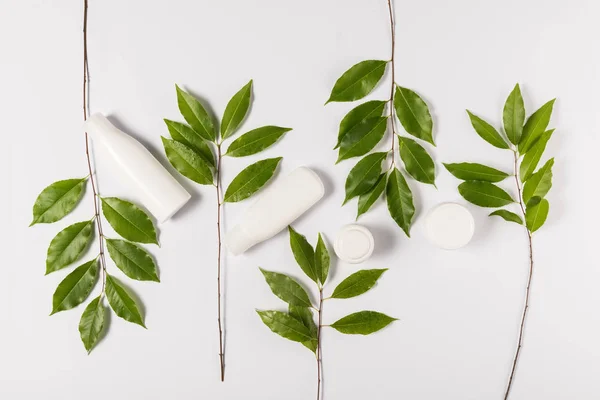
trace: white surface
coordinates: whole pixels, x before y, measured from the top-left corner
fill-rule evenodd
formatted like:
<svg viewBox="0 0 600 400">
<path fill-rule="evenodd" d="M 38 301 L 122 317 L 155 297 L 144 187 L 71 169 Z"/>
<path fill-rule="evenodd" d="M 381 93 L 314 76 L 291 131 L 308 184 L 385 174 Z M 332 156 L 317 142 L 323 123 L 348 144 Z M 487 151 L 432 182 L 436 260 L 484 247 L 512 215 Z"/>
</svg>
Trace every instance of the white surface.
<svg viewBox="0 0 600 400">
<path fill-rule="evenodd" d="M 358 264 L 367 260 L 372 254 L 374 250 L 374 239 L 372 233 L 364 226 L 357 224 L 351 224 L 343 227 L 336 235 L 334 246 L 335 254 L 342 260 L 354 264 Z"/>
<path fill-rule="evenodd" d="M 467 245 L 473 237 L 474 231 L 474 219 L 468 208 L 456 203 L 445 203 L 437 206 L 430 210 L 425 219 L 425 224 L 427 236 L 432 243 L 443 249 L 452 250 L 458 249 Z"/>
<path fill-rule="evenodd" d="M 598 162 L 600 119 L 600 53 L 598 49 L 600 3 L 596 0 L 455 0 L 397 1 L 397 82 L 418 91 L 431 105 L 435 123 L 436 148 L 437 188 L 410 182 L 419 211 L 409 240 L 391 220 L 381 201 L 360 221 L 371 229 L 378 244 L 374 255 L 362 268 L 390 268 L 374 289 L 359 298 L 326 302 L 325 323 L 361 309 L 379 310 L 401 319 L 372 337 L 348 336 L 324 330 L 325 399 L 501 400 L 515 345 L 527 269 L 527 241 L 521 229 L 468 204 L 477 222 L 475 239 L 465 248 L 450 253 L 433 247 L 423 234 L 424 215 L 431 206 L 451 200 L 464 204 L 456 189 L 459 182 L 442 168 L 441 162 L 474 161 L 510 170 L 512 154 L 492 147 L 474 134 L 464 110 L 468 108 L 499 126 L 504 100 L 516 82 L 521 82 L 528 113 L 551 98 L 558 97 L 551 125 L 557 129 L 545 153 L 556 158 L 549 220 L 535 236 L 536 272 L 523 353 L 511 400 L 597 400 L 600 396 L 600 270 L 598 260 Z M 0 398 L 14 400 L 191 400 L 200 399 L 305 400 L 315 398 L 315 359 L 304 347 L 273 335 L 257 317 L 254 308 L 284 308 L 269 290 L 257 267 L 286 272 L 307 282 L 293 260 L 285 232 L 237 258 L 226 257 L 227 382 L 219 383 L 215 286 L 215 195 L 212 189 L 177 178 L 195 197 L 160 230 L 161 248 L 150 247 L 160 266 L 161 284 L 125 281 L 143 300 L 148 331 L 112 316 L 108 336 L 90 356 L 86 355 L 76 330 L 82 308 L 49 317 L 52 293 L 66 271 L 44 276 L 46 246 L 60 227 L 92 216 L 90 192 L 71 216 L 55 224 L 28 228 L 33 201 L 42 188 L 56 180 L 86 174 L 81 108 L 81 5 L 79 0 L 0 1 L 2 51 L 0 104 L 4 145 L 0 147 L 3 222 L 0 297 Z M 250 161 L 282 155 L 281 177 L 303 164 L 315 169 L 324 179 L 328 195 L 294 225 L 315 244 L 318 230 L 331 242 L 339 227 L 356 219 L 355 202 L 342 207 L 345 177 L 355 162 L 345 161 L 335 166 L 337 126 L 352 104 L 323 105 L 335 80 L 349 65 L 368 58 L 389 58 L 388 16 L 385 0 L 236 0 L 220 1 L 198 0 L 91 0 L 89 33 L 92 110 L 114 116 L 113 122 L 143 142 L 165 166 L 160 137 L 168 132 L 161 118 L 179 119 L 174 83 L 208 100 L 217 115 L 221 115 L 229 98 L 252 77 L 255 82 L 255 102 L 242 131 L 268 124 L 294 127 L 277 145 L 255 158 L 226 160 L 224 181 L 228 182 Z M 107 160 L 97 160 L 101 193 L 136 199 L 136 194 L 117 184 Z M 226 229 L 233 226 L 248 204 L 229 204 L 225 214 Z M 354 270 L 334 264 L 327 292 Z M 389 86 L 379 86 L 369 99 L 386 98 Z M 504 186 L 514 194 L 510 181 Z"/>
<path fill-rule="evenodd" d="M 277 179 L 263 191 L 259 193 L 253 203 L 239 219 L 240 221 L 225 237 L 226 246 L 232 254 L 238 255 L 244 252 L 249 248 L 272 237 L 287 227 L 323 198 L 325 189 L 322 181 L 316 173 L 307 167 L 300 167 L 291 172 L 288 176 Z"/>
<path fill-rule="evenodd" d="M 120 180 L 121 184 L 134 189 L 139 202 L 161 223 L 166 221 L 187 203 L 191 196 L 142 144 L 110 123 L 106 117 L 99 113 L 94 113 L 84 124 L 83 132 L 87 131 L 93 142 L 101 145 L 95 147 L 97 158 L 103 158 L 108 157 L 120 173 L 116 174 L 116 178 Z"/>
</svg>

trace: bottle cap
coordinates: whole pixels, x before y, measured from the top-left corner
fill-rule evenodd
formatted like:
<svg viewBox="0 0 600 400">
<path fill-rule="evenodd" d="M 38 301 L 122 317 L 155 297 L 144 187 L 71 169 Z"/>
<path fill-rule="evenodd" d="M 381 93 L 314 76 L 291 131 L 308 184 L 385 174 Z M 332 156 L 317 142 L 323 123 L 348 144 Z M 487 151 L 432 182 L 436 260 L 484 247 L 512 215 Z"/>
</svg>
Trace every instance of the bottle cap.
<svg viewBox="0 0 600 400">
<path fill-rule="evenodd" d="M 226 247 L 232 254 L 236 256 L 241 254 L 254 245 L 256 241 L 251 237 L 242 229 L 241 225 L 236 225 L 233 229 L 226 234 L 224 242 Z"/>
<path fill-rule="evenodd" d="M 468 244 L 474 233 L 474 220 L 472 215 L 469 210 L 460 204 L 452 203 L 445 203 L 437 206 L 428 213 L 425 223 L 426 235 L 432 243 L 443 249 L 452 250 L 460 248 Z"/>
<path fill-rule="evenodd" d="M 366 260 L 372 255 L 374 248 L 374 238 L 370 231 L 364 226 L 356 224 L 351 224 L 343 227 L 338 233 L 334 245 L 335 252 L 340 259 L 349 263 L 355 264 L 364 262 Z"/>
</svg>

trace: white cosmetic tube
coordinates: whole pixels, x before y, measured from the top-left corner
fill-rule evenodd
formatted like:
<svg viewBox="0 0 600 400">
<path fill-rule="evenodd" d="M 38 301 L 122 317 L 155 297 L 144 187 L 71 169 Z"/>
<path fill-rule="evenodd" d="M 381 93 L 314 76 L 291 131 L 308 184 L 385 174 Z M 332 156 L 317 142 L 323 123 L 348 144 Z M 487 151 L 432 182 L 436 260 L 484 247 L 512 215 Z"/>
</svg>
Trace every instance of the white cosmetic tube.
<svg viewBox="0 0 600 400">
<path fill-rule="evenodd" d="M 84 124 L 84 131 L 88 132 L 96 143 L 101 143 L 110 155 L 122 173 L 123 184 L 133 188 L 140 196 L 139 200 L 157 220 L 161 223 L 167 220 L 174 214 L 189 200 L 191 196 L 145 147 L 135 139 L 113 126 L 102 114 L 94 113 Z"/>
<path fill-rule="evenodd" d="M 246 211 L 240 223 L 227 233 L 225 240 L 225 244 L 230 252 L 235 255 L 239 255 L 251 247 L 274 236 L 299 217 L 321 199 L 324 194 L 324 185 L 316 173 L 305 167 L 299 167 L 286 177 L 277 181 L 265 189 L 258 199 Z"/>
</svg>

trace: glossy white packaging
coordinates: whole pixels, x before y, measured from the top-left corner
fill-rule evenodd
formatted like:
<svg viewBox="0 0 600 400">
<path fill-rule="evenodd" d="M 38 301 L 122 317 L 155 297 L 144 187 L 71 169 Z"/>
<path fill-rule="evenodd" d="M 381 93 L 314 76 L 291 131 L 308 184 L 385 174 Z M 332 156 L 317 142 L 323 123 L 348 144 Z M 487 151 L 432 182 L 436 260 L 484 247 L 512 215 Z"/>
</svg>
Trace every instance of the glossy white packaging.
<svg viewBox="0 0 600 400">
<path fill-rule="evenodd" d="M 238 225 L 228 232 L 225 238 L 225 244 L 230 252 L 235 255 L 239 255 L 251 247 L 274 236 L 289 225 L 321 199 L 324 194 L 324 187 L 322 182 L 315 172 L 305 167 L 299 167 L 286 177 L 275 182 L 264 190 L 258 199 L 246 211 Z"/>
<path fill-rule="evenodd" d="M 125 181 L 123 183 L 133 188 L 139 195 L 139 199 L 143 206 L 160 222 L 164 222 L 175 213 L 189 200 L 191 196 L 142 144 L 113 125 L 101 113 L 94 113 L 84 124 L 84 130 L 91 136 L 95 143 L 100 143 L 110 155 L 122 173 L 120 177 Z"/>
</svg>

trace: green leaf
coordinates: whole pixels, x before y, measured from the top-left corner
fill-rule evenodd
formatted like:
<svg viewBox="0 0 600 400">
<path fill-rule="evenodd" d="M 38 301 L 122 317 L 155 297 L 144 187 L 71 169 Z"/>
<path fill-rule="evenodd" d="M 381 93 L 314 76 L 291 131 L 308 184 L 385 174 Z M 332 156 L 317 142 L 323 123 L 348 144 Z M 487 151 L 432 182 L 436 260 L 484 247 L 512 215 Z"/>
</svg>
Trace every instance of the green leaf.
<svg viewBox="0 0 600 400">
<path fill-rule="evenodd" d="M 119 317 L 146 328 L 143 318 L 135 301 L 128 293 L 126 289 L 118 283 L 116 279 L 106 273 L 106 296 L 111 307 Z"/>
<path fill-rule="evenodd" d="M 216 166 L 214 153 L 206 142 L 204 138 L 189 126 L 185 124 L 170 120 L 164 119 L 171 136 L 174 140 L 183 144 L 195 151 L 200 156 L 212 167 L 215 168 Z"/>
<path fill-rule="evenodd" d="M 400 149 L 399 150 L 400 156 L 408 173 L 416 180 L 423 183 L 435 185 L 435 165 L 432 159 L 426 150 L 414 140 L 404 137 L 398 136 Z"/>
<path fill-rule="evenodd" d="M 502 207 L 513 202 L 514 201 L 510 195 L 502 189 L 492 183 L 479 181 L 467 181 L 460 184 L 458 187 L 459 192 L 463 198 L 472 203 L 481 207 Z"/>
<path fill-rule="evenodd" d="M 345 194 L 344 204 L 351 199 L 367 192 L 373 188 L 381 174 L 382 170 L 382 161 L 386 159 L 387 153 L 383 152 L 368 154 L 356 164 L 349 173 L 345 183 Z"/>
<path fill-rule="evenodd" d="M 545 131 L 550 121 L 551 116 L 555 99 L 553 99 L 542 106 L 528 118 L 523 129 L 523 134 L 517 150 L 522 154 L 526 154 Z"/>
<path fill-rule="evenodd" d="M 79 327 L 80 336 L 85 348 L 89 353 L 97 343 L 104 327 L 105 309 L 101 301 L 101 296 L 98 296 L 88 304 L 83 313 L 80 320 Z"/>
<path fill-rule="evenodd" d="M 82 303 L 89 295 L 96 281 L 98 274 L 98 265 L 97 258 L 78 267 L 61 281 L 53 295 L 53 306 L 51 315 L 61 311 L 72 309 Z"/>
<path fill-rule="evenodd" d="M 372 118 L 381 117 L 387 103 L 386 101 L 373 100 L 360 105 L 351 110 L 342 120 L 339 127 L 338 140 L 335 149 L 339 147 L 344 136 L 359 126 L 363 122 Z"/>
<path fill-rule="evenodd" d="M 88 177 L 80 179 L 73 179 L 58 181 L 53 183 L 44 189 L 38 196 L 33 207 L 33 219 L 30 226 L 39 223 L 52 223 L 58 221 L 71 212 L 82 198 L 84 189 Z"/>
<path fill-rule="evenodd" d="M 132 279 L 143 281 L 150 281 L 159 282 L 156 264 L 148 252 L 142 248 L 130 242 L 116 239 L 106 239 L 107 248 L 110 255 L 116 266 L 126 275 Z"/>
<path fill-rule="evenodd" d="M 112 227 L 119 235 L 128 240 L 141 243 L 151 243 L 158 244 L 156 231 L 153 223 L 149 216 L 140 208 L 131 202 L 125 201 L 115 197 L 101 198 L 103 214 Z"/>
<path fill-rule="evenodd" d="M 315 264 L 315 253 L 313 248 L 307 240 L 305 236 L 298 233 L 292 226 L 288 226 L 288 229 L 290 237 L 290 244 L 295 260 L 306 275 L 317 284 L 319 280 Z"/>
<path fill-rule="evenodd" d="M 524 102 L 521 93 L 519 84 L 516 85 L 506 100 L 503 111 L 503 121 L 504 129 L 509 140 L 513 145 L 518 145 L 521 139 L 525 117 L 525 113 Z"/>
<path fill-rule="evenodd" d="M 224 112 L 221 124 L 221 135 L 222 139 L 225 139 L 232 135 L 237 129 L 246 116 L 250 105 L 253 81 L 251 80 L 235 94 L 228 103 Z"/>
<path fill-rule="evenodd" d="M 488 123 L 482 119 L 473 114 L 468 110 L 467 111 L 469 116 L 473 127 L 479 136 L 489 143 L 498 148 L 505 149 L 510 148 L 504 139 L 498 132 L 495 128 Z"/>
<path fill-rule="evenodd" d="M 505 210 L 500 209 L 502 210 L 497 210 L 489 214 L 489 216 L 497 216 L 501 217 L 505 220 L 510 222 L 514 222 L 521 225 L 523 224 L 522 218 L 518 215 L 512 212 Z"/>
<path fill-rule="evenodd" d="M 284 274 L 269 271 L 259 268 L 265 278 L 273 293 L 282 300 L 291 305 L 303 307 L 311 307 L 312 305 L 308 295 L 304 288 L 296 281 L 290 277 Z"/>
<path fill-rule="evenodd" d="M 382 329 L 397 319 L 375 311 L 359 311 L 361 312 L 354 313 L 342 318 L 331 325 L 331 327 L 344 334 L 356 334 L 367 335 L 373 333 Z"/>
<path fill-rule="evenodd" d="M 286 313 L 278 311 L 257 311 L 257 312 L 264 324 L 268 326 L 273 332 L 287 339 L 302 343 L 313 340 L 310 330 L 300 321 Z"/>
<path fill-rule="evenodd" d="M 47 252 L 46 265 L 46 274 L 59 270 L 69 265 L 77 260 L 82 256 L 92 239 L 93 220 L 74 223 L 61 231 L 52 239 Z"/>
<path fill-rule="evenodd" d="M 548 193 L 552 186 L 552 169 L 554 162 L 554 158 L 551 158 L 535 173 L 527 180 L 523 188 L 523 199 L 526 204 L 529 205 L 530 201 L 535 197 L 543 198 Z"/>
<path fill-rule="evenodd" d="M 417 93 L 409 89 L 397 86 L 394 98 L 394 106 L 399 119 L 406 132 L 420 139 L 428 142 L 435 146 L 433 138 L 433 122 L 427 105 Z"/>
<path fill-rule="evenodd" d="M 387 117 L 378 117 L 374 118 L 371 118 L 360 123 L 351 131 L 346 134 L 341 140 L 338 158 L 336 164 L 345 159 L 364 155 L 374 148 L 381 140 L 385 133 L 387 125 Z"/>
<path fill-rule="evenodd" d="M 549 140 L 555 130 L 553 129 L 543 133 L 537 141 L 525 155 L 521 163 L 520 168 L 520 177 L 522 182 L 526 181 L 530 178 L 538 164 Z"/>
<path fill-rule="evenodd" d="M 385 71 L 388 61 L 376 60 L 368 60 L 357 63 L 345 72 L 336 82 L 333 88 L 327 103 L 332 102 L 349 102 L 361 99 L 370 93 L 380 81 Z"/>
<path fill-rule="evenodd" d="M 251 196 L 263 187 L 272 177 L 282 157 L 276 157 L 259 161 L 247 167 L 238 174 L 229 185 L 224 196 L 224 202 L 239 202 Z"/>
<path fill-rule="evenodd" d="M 390 174 L 387 183 L 386 190 L 387 206 L 390 214 L 394 220 L 409 238 L 410 236 L 410 229 L 415 210 L 412 193 L 404 177 L 398 169 L 396 167 Z"/>
<path fill-rule="evenodd" d="M 176 84 L 178 106 L 181 114 L 191 127 L 206 140 L 214 142 L 216 139 L 216 130 L 215 130 L 212 117 L 208 113 L 199 101 L 194 97 L 181 89 Z"/>
<path fill-rule="evenodd" d="M 166 154 L 169 161 L 181 174 L 197 183 L 204 185 L 209 185 L 213 184 L 213 174 L 211 170 L 210 165 L 203 157 L 199 155 L 191 148 L 179 142 L 162 137 L 161 137 Z"/>
<path fill-rule="evenodd" d="M 225 155 L 233 157 L 242 157 L 258 153 L 269 147 L 279 140 L 285 133 L 292 129 L 275 126 L 265 126 L 250 131 L 244 134 L 230 144 Z"/>
<path fill-rule="evenodd" d="M 342 281 L 335 289 L 331 297 L 338 299 L 345 299 L 358 296 L 366 292 L 372 288 L 380 277 L 388 269 L 372 269 L 370 270 L 361 270 L 351 275 Z"/>
<path fill-rule="evenodd" d="M 526 224 L 529 231 L 533 233 L 543 226 L 547 218 L 549 210 L 549 202 L 545 199 L 541 199 L 541 201 L 533 206 L 527 208 L 526 213 Z"/>
<path fill-rule="evenodd" d="M 318 334 L 318 329 L 314 321 L 311 309 L 304 307 L 295 306 L 289 305 L 289 315 L 294 318 L 300 322 L 309 329 L 312 339 L 308 341 L 301 343 L 306 347 L 313 352 L 316 352 L 318 344 L 317 336 Z"/>
<path fill-rule="evenodd" d="M 315 259 L 314 263 L 317 277 L 322 285 L 324 285 L 327 279 L 329 271 L 330 265 L 330 256 L 327 248 L 322 238 L 322 236 L 319 232 L 317 244 L 315 250 Z"/>
<path fill-rule="evenodd" d="M 491 167 L 476 163 L 444 163 L 444 165 L 448 171 L 458 179 L 469 181 L 470 180 L 493 182 L 499 182 L 507 178 L 509 174 Z"/>
<path fill-rule="evenodd" d="M 371 190 L 359 196 L 358 205 L 357 220 L 359 216 L 367 212 L 372 206 L 378 198 L 380 198 L 386 186 L 386 173 L 380 175 L 375 185 Z"/>
</svg>

